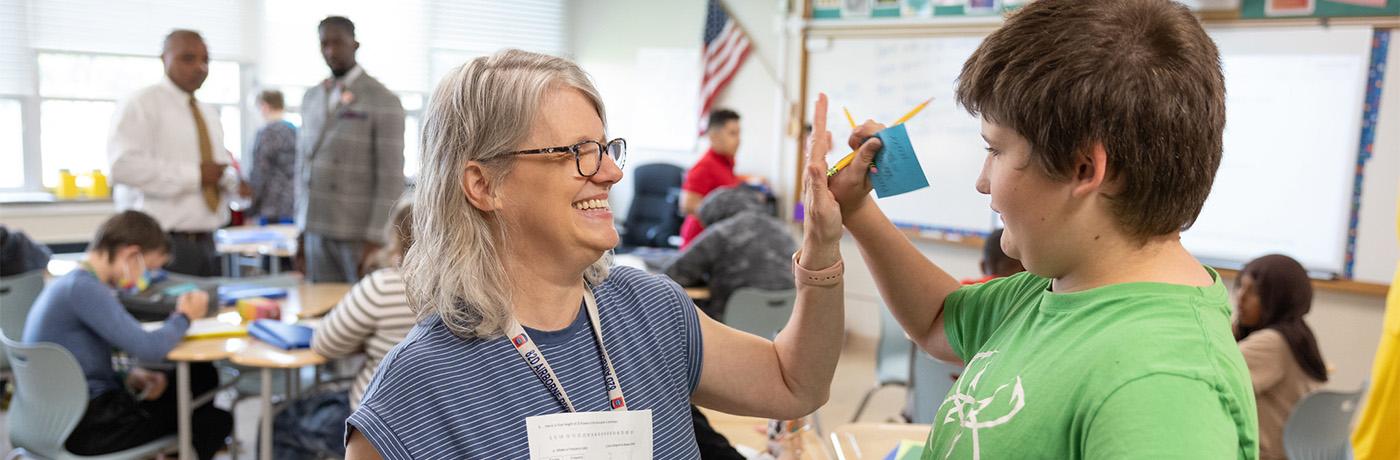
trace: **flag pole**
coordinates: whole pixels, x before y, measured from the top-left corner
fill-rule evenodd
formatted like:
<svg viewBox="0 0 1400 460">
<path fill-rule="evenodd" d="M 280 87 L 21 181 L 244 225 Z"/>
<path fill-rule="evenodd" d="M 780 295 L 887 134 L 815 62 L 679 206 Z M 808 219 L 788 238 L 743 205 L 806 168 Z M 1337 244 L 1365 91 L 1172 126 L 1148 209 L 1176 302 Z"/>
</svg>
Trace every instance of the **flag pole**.
<svg viewBox="0 0 1400 460">
<path fill-rule="evenodd" d="M 790 102 L 783 82 L 778 77 L 771 65 L 765 58 L 761 52 L 756 52 L 756 57 L 766 74 L 770 77 L 770 81 L 782 89 L 781 94 L 784 103 Z M 736 28 L 744 31 L 745 35 L 752 37 L 753 35 L 748 33 L 746 28 L 738 18 L 727 6 L 724 0 L 716 0 L 720 6 L 734 23 Z M 750 46 L 756 50 L 758 48 L 754 42 L 750 39 Z"/>
</svg>

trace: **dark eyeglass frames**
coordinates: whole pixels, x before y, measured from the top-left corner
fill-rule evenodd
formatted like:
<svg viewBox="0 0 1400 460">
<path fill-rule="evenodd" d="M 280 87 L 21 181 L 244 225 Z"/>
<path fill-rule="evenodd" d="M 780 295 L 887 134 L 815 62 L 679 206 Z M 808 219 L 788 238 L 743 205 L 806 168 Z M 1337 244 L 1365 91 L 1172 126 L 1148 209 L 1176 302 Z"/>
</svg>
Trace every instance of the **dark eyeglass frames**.
<svg viewBox="0 0 1400 460">
<path fill-rule="evenodd" d="M 541 154 L 546 153 L 572 153 L 576 162 L 576 169 L 582 177 L 591 177 L 599 171 L 603 162 L 601 152 L 605 152 L 608 156 L 612 157 L 619 169 L 625 164 L 626 152 L 626 141 L 622 138 L 616 138 L 605 144 L 590 140 L 567 146 L 508 152 L 507 155 Z"/>
</svg>

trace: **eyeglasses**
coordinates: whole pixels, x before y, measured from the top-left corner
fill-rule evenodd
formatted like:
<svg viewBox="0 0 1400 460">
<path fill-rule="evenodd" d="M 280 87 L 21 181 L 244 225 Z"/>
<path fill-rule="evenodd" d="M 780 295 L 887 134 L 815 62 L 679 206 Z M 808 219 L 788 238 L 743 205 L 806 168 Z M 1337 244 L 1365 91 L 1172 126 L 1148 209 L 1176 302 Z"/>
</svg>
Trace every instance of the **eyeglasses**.
<svg viewBox="0 0 1400 460">
<path fill-rule="evenodd" d="M 579 174 L 584 177 L 591 177 L 599 171 L 603 162 L 601 153 L 604 152 L 613 159 L 619 169 L 625 164 L 626 152 L 626 140 L 621 138 L 617 138 L 610 141 L 605 145 L 596 141 L 590 140 L 567 146 L 508 152 L 507 155 L 539 154 L 546 153 L 561 153 L 568 152 L 573 154 Z"/>
</svg>

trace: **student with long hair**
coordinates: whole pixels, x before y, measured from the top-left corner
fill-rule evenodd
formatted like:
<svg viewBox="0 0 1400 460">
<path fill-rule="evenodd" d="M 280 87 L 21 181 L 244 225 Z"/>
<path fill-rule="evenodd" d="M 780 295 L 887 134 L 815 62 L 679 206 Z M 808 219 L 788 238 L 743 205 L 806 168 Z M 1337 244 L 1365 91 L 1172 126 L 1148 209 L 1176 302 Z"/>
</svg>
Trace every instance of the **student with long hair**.
<svg viewBox="0 0 1400 460">
<path fill-rule="evenodd" d="M 1286 459 L 1282 443 L 1283 427 L 1292 408 L 1306 395 L 1321 388 L 1328 379 L 1326 367 L 1320 353 L 1313 332 L 1302 318 L 1310 311 L 1313 295 L 1312 284 L 1303 265 L 1288 256 L 1273 254 L 1258 258 L 1248 263 L 1241 271 L 1235 282 L 1235 301 L 1236 307 L 1235 336 L 1249 369 L 1257 404 L 1260 435 L 1260 459 Z"/>
<path fill-rule="evenodd" d="M 399 200 L 384 231 L 386 244 L 375 256 L 374 271 L 362 278 L 315 329 L 311 345 L 313 351 L 328 359 L 340 359 L 363 353 L 365 358 L 356 371 L 353 382 L 349 389 L 305 396 L 294 402 L 274 420 L 274 460 L 337 458 L 345 456 L 344 423 L 352 411 L 357 407 L 380 361 L 407 335 L 416 322 L 399 268 L 403 257 L 414 242 L 412 200 L 411 194 Z"/>
</svg>

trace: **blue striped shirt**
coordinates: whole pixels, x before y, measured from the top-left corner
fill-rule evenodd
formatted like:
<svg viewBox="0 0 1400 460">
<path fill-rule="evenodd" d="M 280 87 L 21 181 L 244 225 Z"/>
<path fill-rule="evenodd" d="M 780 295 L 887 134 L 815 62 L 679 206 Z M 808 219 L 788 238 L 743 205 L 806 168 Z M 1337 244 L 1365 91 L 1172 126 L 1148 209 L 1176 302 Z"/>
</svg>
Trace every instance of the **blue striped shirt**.
<svg viewBox="0 0 1400 460">
<path fill-rule="evenodd" d="M 452 334 L 436 314 L 422 321 L 381 363 L 359 407 L 346 423 L 361 431 L 384 458 L 523 459 L 529 457 L 525 418 L 565 412 L 563 406 L 552 396 L 505 337 L 463 339 Z M 699 459 L 689 408 L 690 395 L 698 384 L 702 359 L 702 343 L 698 312 L 680 287 L 668 279 L 625 267 L 614 267 L 610 277 L 592 289 L 598 304 L 603 339 L 627 399 L 629 410 L 652 410 L 654 458 Z M 606 411 L 611 409 L 604 384 L 602 359 L 580 298 L 580 310 L 574 323 L 559 331 L 528 330 L 579 411 Z"/>
</svg>

